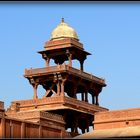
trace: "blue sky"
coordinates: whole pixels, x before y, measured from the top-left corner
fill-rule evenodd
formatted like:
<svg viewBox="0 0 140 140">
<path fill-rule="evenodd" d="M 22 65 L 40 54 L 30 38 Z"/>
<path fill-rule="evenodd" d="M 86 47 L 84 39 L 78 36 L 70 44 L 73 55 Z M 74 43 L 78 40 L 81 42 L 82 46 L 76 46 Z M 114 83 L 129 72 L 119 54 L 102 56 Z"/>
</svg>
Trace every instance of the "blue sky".
<svg viewBox="0 0 140 140">
<path fill-rule="evenodd" d="M 64 17 L 66 23 L 75 29 L 80 39 L 80 42 L 84 44 L 85 50 L 93 54 L 87 57 L 87 59 L 84 64 L 85 71 L 97 76 L 105 78 L 107 86 L 102 91 L 99 97 L 100 105 L 110 109 L 111 110 L 133 108 L 140 107 L 140 62 L 139 64 L 140 56 L 140 3 L 124 2 L 115 3 L 104 2 L 106 3 L 98 2 L 60 2 L 45 2 L 15 3 L 1 2 L 0 6 L 0 72 L 1 76 L 0 81 L 0 100 L 5 102 L 5 108 L 7 108 L 13 100 L 31 99 L 33 95 L 33 90 L 27 79 L 26 80 L 23 76 L 25 68 L 36 68 L 45 66 L 44 60 L 40 57 L 42 56 L 36 52 L 43 50 L 44 43 L 49 39 L 52 31 L 60 22 L 62 17 Z M 39 86 L 38 95 L 41 97 L 44 91 Z"/>
</svg>

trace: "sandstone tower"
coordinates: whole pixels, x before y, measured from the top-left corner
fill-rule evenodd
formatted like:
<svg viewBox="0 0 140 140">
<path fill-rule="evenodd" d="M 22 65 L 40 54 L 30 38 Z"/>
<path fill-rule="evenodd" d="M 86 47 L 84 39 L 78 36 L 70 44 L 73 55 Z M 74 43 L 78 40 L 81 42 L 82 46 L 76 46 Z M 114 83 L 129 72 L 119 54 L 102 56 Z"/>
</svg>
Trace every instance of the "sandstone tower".
<svg viewBox="0 0 140 140">
<path fill-rule="evenodd" d="M 68 25 L 63 18 L 61 22 L 52 32 L 50 40 L 45 43 L 44 50 L 37 52 L 42 55 L 42 57 L 45 61 L 46 65 L 42 68 L 25 69 L 24 77 L 28 79 L 33 88 L 33 99 L 27 100 L 14 101 L 6 112 L 7 116 L 21 119 L 42 124 L 50 125 L 54 125 L 60 128 L 64 132 L 70 129 L 70 135 L 74 136 L 78 135 L 78 128 L 81 129 L 81 132 L 84 133 L 89 131 L 89 127 L 92 126 L 93 128 L 94 113 L 96 112 L 109 110 L 105 108 L 100 106 L 99 105 L 98 97 L 102 90 L 102 88 L 106 86 L 104 79 L 95 76 L 84 71 L 84 62 L 90 53 L 84 50 L 83 44 L 79 40 L 78 36 L 75 30 Z M 45 90 L 44 96 L 38 99 L 37 89 L 40 84 Z M 78 69 L 73 67 L 73 60 L 78 60 L 80 64 L 80 68 Z M 92 98 L 92 103 L 89 103 L 88 98 L 89 93 Z M 55 66 L 50 66 L 50 60 L 54 60 Z M 80 100 L 76 95 L 81 95 Z M 37 115 L 39 111 L 42 116 Z M 48 120 L 47 117 L 51 117 Z"/>
</svg>

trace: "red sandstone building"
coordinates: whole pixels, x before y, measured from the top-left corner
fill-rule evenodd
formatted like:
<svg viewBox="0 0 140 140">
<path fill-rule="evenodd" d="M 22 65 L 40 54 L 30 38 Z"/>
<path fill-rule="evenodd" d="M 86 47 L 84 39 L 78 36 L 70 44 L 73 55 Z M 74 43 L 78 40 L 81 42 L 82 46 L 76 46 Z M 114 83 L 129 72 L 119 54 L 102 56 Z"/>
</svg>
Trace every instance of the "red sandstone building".
<svg viewBox="0 0 140 140">
<path fill-rule="evenodd" d="M 64 22 L 63 18 L 61 22 L 53 31 L 50 40 L 45 43 L 44 50 L 38 52 L 42 57 L 46 64 L 44 68 L 39 68 L 25 69 L 24 77 L 27 78 L 30 84 L 33 88 L 33 98 L 28 100 L 13 101 L 8 109 L 4 111 L 4 103 L 0 101 L 0 137 L 3 138 L 69 138 L 76 137 L 74 138 L 97 137 L 117 137 L 112 130 L 112 135 L 107 135 L 107 129 L 115 130 L 117 128 L 126 128 L 140 124 L 140 110 L 136 109 L 119 111 L 110 111 L 105 108 L 100 106 L 98 101 L 98 97 L 102 90 L 102 88 L 106 86 L 105 80 L 103 79 L 85 72 L 84 69 L 84 62 L 90 53 L 84 50 L 83 44 L 79 40 L 77 34 L 74 29 Z M 45 90 L 44 96 L 38 99 L 37 89 L 40 84 Z M 73 60 L 78 60 L 80 64 L 80 68 L 79 69 L 72 67 Z M 51 67 L 50 60 L 54 60 L 54 66 Z M 92 99 L 92 103 L 89 103 L 89 94 Z M 81 99 L 77 98 L 77 95 L 81 95 Z M 91 127 L 93 129 L 90 133 L 89 131 Z M 81 136 L 79 131 L 80 129 L 82 134 Z"/>
</svg>

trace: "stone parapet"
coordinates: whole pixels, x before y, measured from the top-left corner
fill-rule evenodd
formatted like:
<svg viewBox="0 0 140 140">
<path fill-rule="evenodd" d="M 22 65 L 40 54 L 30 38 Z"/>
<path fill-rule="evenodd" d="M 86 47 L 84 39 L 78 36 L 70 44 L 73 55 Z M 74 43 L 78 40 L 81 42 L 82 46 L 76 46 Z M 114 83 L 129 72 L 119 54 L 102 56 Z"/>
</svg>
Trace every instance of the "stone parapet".
<svg viewBox="0 0 140 140">
<path fill-rule="evenodd" d="M 18 112 L 31 111 L 44 111 L 42 110 L 47 111 L 57 109 L 66 109 L 70 108 L 74 110 L 76 109 L 80 111 L 85 112 L 89 114 L 93 114 L 98 111 L 103 111 L 108 110 L 108 109 L 92 104 L 72 98 L 63 96 L 58 96 L 54 97 L 50 97 L 39 99 L 33 100 L 35 99 L 29 100 L 24 100 L 12 102 L 12 104 L 13 104 L 17 103 L 18 105 L 18 111 L 16 112 L 20 111 Z M 12 114 L 13 111 L 9 108 L 6 113 L 8 114 Z"/>
<path fill-rule="evenodd" d="M 43 68 L 38 68 L 34 69 L 30 68 L 32 69 L 25 69 L 25 75 L 23 76 L 27 77 L 34 76 L 43 75 L 47 75 L 52 74 L 58 72 L 64 72 L 66 71 L 70 73 L 75 75 L 75 74 L 80 77 L 83 77 L 83 79 L 88 79 L 90 81 L 96 82 L 104 86 L 106 86 L 105 81 L 105 79 L 100 78 L 88 73 L 82 71 L 75 68 L 69 66 L 65 64 L 57 66 L 51 66 Z"/>
<path fill-rule="evenodd" d="M 11 113 L 6 113 L 7 116 L 13 118 L 24 120 L 28 120 L 29 121 L 38 123 L 48 126 L 48 125 L 53 128 L 56 128 L 57 126 L 57 129 L 66 130 L 64 129 L 65 123 L 63 117 L 60 115 L 55 114 L 47 112 L 37 111 L 24 111 L 26 112 L 21 112 L 13 113 L 9 114 Z"/>
<path fill-rule="evenodd" d="M 118 110 L 111 111 L 107 111 L 99 112 L 95 113 L 94 120 L 93 125 L 94 123 L 94 128 L 97 129 L 103 129 L 118 128 L 132 126 L 140 125 L 140 108 L 134 108 L 134 109 Z"/>
</svg>

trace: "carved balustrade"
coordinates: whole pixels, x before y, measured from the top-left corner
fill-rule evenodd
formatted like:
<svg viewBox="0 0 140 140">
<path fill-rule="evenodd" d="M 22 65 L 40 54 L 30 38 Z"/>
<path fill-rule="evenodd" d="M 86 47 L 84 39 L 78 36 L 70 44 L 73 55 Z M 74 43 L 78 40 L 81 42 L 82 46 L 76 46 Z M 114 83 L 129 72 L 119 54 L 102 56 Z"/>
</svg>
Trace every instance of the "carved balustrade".
<svg viewBox="0 0 140 140">
<path fill-rule="evenodd" d="M 31 100 L 19 101 L 15 101 L 20 104 L 19 108 L 25 108 L 35 106 L 42 106 L 42 107 L 46 105 L 57 104 L 63 105 L 67 107 L 67 106 L 72 108 L 76 108 L 84 111 L 88 111 L 87 110 L 93 113 L 97 111 L 104 111 L 108 109 L 99 106 L 87 103 L 83 101 L 77 100 L 73 98 L 69 97 L 62 96 L 58 96 L 56 97 L 49 97 L 41 99 Z M 46 109 L 47 111 L 47 108 L 43 108 Z"/>
<path fill-rule="evenodd" d="M 87 79 L 88 78 L 90 80 L 98 82 L 104 85 L 105 85 L 105 80 L 101 78 L 99 78 L 91 74 L 89 74 L 80 70 L 77 69 L 69 66 L 65 64 L 61 65 L 53 66 L 42 68 L 32 69 L 32 68 L 28 70 L 26 68 L 25 71 L 25 77 L 32 75 L 46 74 L 47 72 L 47 74 L 52 73 L 66 71 L 68 71 L 77 75 L 82 76 Z"/>
</svg>

